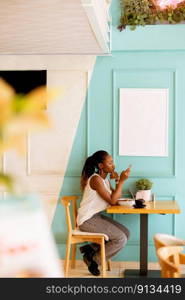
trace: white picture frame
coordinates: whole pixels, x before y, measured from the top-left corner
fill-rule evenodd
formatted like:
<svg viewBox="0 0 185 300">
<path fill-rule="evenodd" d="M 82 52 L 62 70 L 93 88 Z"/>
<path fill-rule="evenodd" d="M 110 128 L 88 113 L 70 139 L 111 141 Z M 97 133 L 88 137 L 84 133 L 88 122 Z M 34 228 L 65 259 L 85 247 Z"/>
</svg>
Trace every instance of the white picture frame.
<svg viewBox="0 0 185 300">
<path fill-rule="evenodd" d="M 168 157 L 168 103 L 169 93 L 168 88 L 119 88 L 120 95 L 119 118 L 119 156 L 151 156 Z"/>
</svg>

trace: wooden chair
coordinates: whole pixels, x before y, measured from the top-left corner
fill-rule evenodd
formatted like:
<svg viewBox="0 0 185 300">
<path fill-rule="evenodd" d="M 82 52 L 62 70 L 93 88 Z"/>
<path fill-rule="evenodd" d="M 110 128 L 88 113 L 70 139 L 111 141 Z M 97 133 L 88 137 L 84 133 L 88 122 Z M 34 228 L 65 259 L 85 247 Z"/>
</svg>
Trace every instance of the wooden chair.
<svg viewBox="0 0 185 300">
<path fill-rule="evenodd" d="M 66 218 L 68 230 L 68 235 L 66 247 L 65 268 L 65 276 L 68 277 L 69 267 L 70 255 L 71 245 L 72 247 L 72 256 L 71 267 L 73 268 L 75 267 L 76 253 L 76 244 L 80 243 L 89 242 L 100 244 L 101 254 L 101 255 L 102 277 L 106 277 L 106 268 L 105 247 L 105 241 L 108 241 L 109 239 L 107 235 L 102 233 L 97 233 L 83 232 L 78 229 L 77 226 L 76 220 L 77 216 L 77 202 L 78 196 L 64 196 L 62 197 L 61 198 L 61 203 L 64 205 L 66 213 Z M 70 205 L 72 202 L 73 214 L 74 230 L 73 228 L 71 218 L 70 209 Z M 110 262 L 108 262 L 108 270 L 110 270 Z"/>
<path fill-rule="evenodd" d="M 184 254 L 180 252 L 184 249 L 180 246 L 166 246 L 164 247 L 160 247 L 157 251 L 157 255 L 161 269 L 161 277 L 164 278 L 180 278 L 182 274 L 181 273 L 180 264 L 185 264 L 185 254 Z"/>
<path fill-rule="evenodd" d="M 153 236 L 155 237 L 153 237 L 156 250 L 157 253 L 157 251 L 160 247 L 169 246 L 181 246 L 185 245 L 185 240 L 175 237 L 176 236 L 160 233 L 158 233 Z"/>
</svg>

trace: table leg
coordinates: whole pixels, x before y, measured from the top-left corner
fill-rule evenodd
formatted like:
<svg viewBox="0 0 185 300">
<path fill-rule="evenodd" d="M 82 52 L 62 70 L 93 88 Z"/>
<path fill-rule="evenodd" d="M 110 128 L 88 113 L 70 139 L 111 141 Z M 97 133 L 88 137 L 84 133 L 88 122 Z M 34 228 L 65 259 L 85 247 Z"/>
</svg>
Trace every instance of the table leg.
<svg viewBox="0 0 185 300">
<path fill-rule="evenodd" d="M 148 214 L 140 214 L 140 275 L 143 276 L 147 276 L 147 274 L 148 268 L 147 270 L 148 264 Z"/>
<path fill-rule="evenodd" d="M 155 277 L 159 278 L 160 276 L 160 271 L 156 270 L 148 270 L 148 214 L 140 214 L 140 266 L 139 270 L 125 270 L 124 275 L 125 279 L 127 277 L 148 277 L 155 278 Z"/>
<path fill-rule="evenodd" d="M 140 269 L 138 270 L 125 270 L 124 277 L 134 277 L 147 276 L 148 270 L 147 271 L 148 261 L 148 214 L 140 214 Z"/>
</svg>

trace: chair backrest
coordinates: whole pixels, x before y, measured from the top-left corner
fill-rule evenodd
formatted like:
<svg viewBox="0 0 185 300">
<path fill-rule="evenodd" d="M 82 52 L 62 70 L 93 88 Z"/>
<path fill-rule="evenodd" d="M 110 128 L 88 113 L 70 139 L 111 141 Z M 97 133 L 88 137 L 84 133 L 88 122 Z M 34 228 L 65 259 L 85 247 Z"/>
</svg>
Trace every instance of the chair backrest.
<svg viewBox="0 0 185 300">
<path fill-rule="evenodd" d="M 155 237 L 153 237 L 156 250 L 157 251 L 160 247 L 169 246 L 180 246 L 185 245 L 185 240 L 178 238 L 172 235 L 165 234 L 159 233 L 158 233 L 153 236 Z"/>
<path fill-rule="evenodd" d="M 66 213 L 66 218 L 68 230 L 69 234 L 71 232 L 74 227 L 74 230 L 77 226 L 76 220 L 77 218 L 77 202 L 78 196 L 65 196 L 61 197 L 61 203 L 64 205 Z M 73 220 L 74 225 L 72 225 L 70 209 L 70 205 L 72 202 L 72 206 Z"/>
<path fill-rule="evenodd" d="M 157 254 L 160 266 L 161 266 L 161 277 L 164 278 L 180 278 L 181 276 L 180 264 L 179 259 L 180 252 L 182 252 L 183 248 L 179 246 L 164 246 L 166 247 L 161 247 L 157 250 Z"/>
</svg>

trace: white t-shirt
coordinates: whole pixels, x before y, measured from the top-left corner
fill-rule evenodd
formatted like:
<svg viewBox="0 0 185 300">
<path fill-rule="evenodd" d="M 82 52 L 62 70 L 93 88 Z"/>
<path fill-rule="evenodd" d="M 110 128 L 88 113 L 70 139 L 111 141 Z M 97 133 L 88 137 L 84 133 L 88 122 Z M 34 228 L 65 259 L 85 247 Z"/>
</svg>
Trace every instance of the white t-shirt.
<svg viewBox="0 0 185 300">
<path fill-rule="evenodd" d="M 78 226 L 83 224 L 86 220 L 90 219 L 93 215 L 106 209 L 109 205 L 109 203 L 102 198 L 97 192 L 97 191 L 92 189 L 90 186 L 90 179 L 94 176 L 99 176 L 102 180 L 105 186 L 105 187 L 110 194 L 112 193 L 108 179 L 103 179 L 100 175 L 96 174 L 94 174 L 90 176 L 87 182 L 84 192 L 81 203 L 80 204 L 80 208 L 78 209 L 77 224 Z"/>
</svg>

